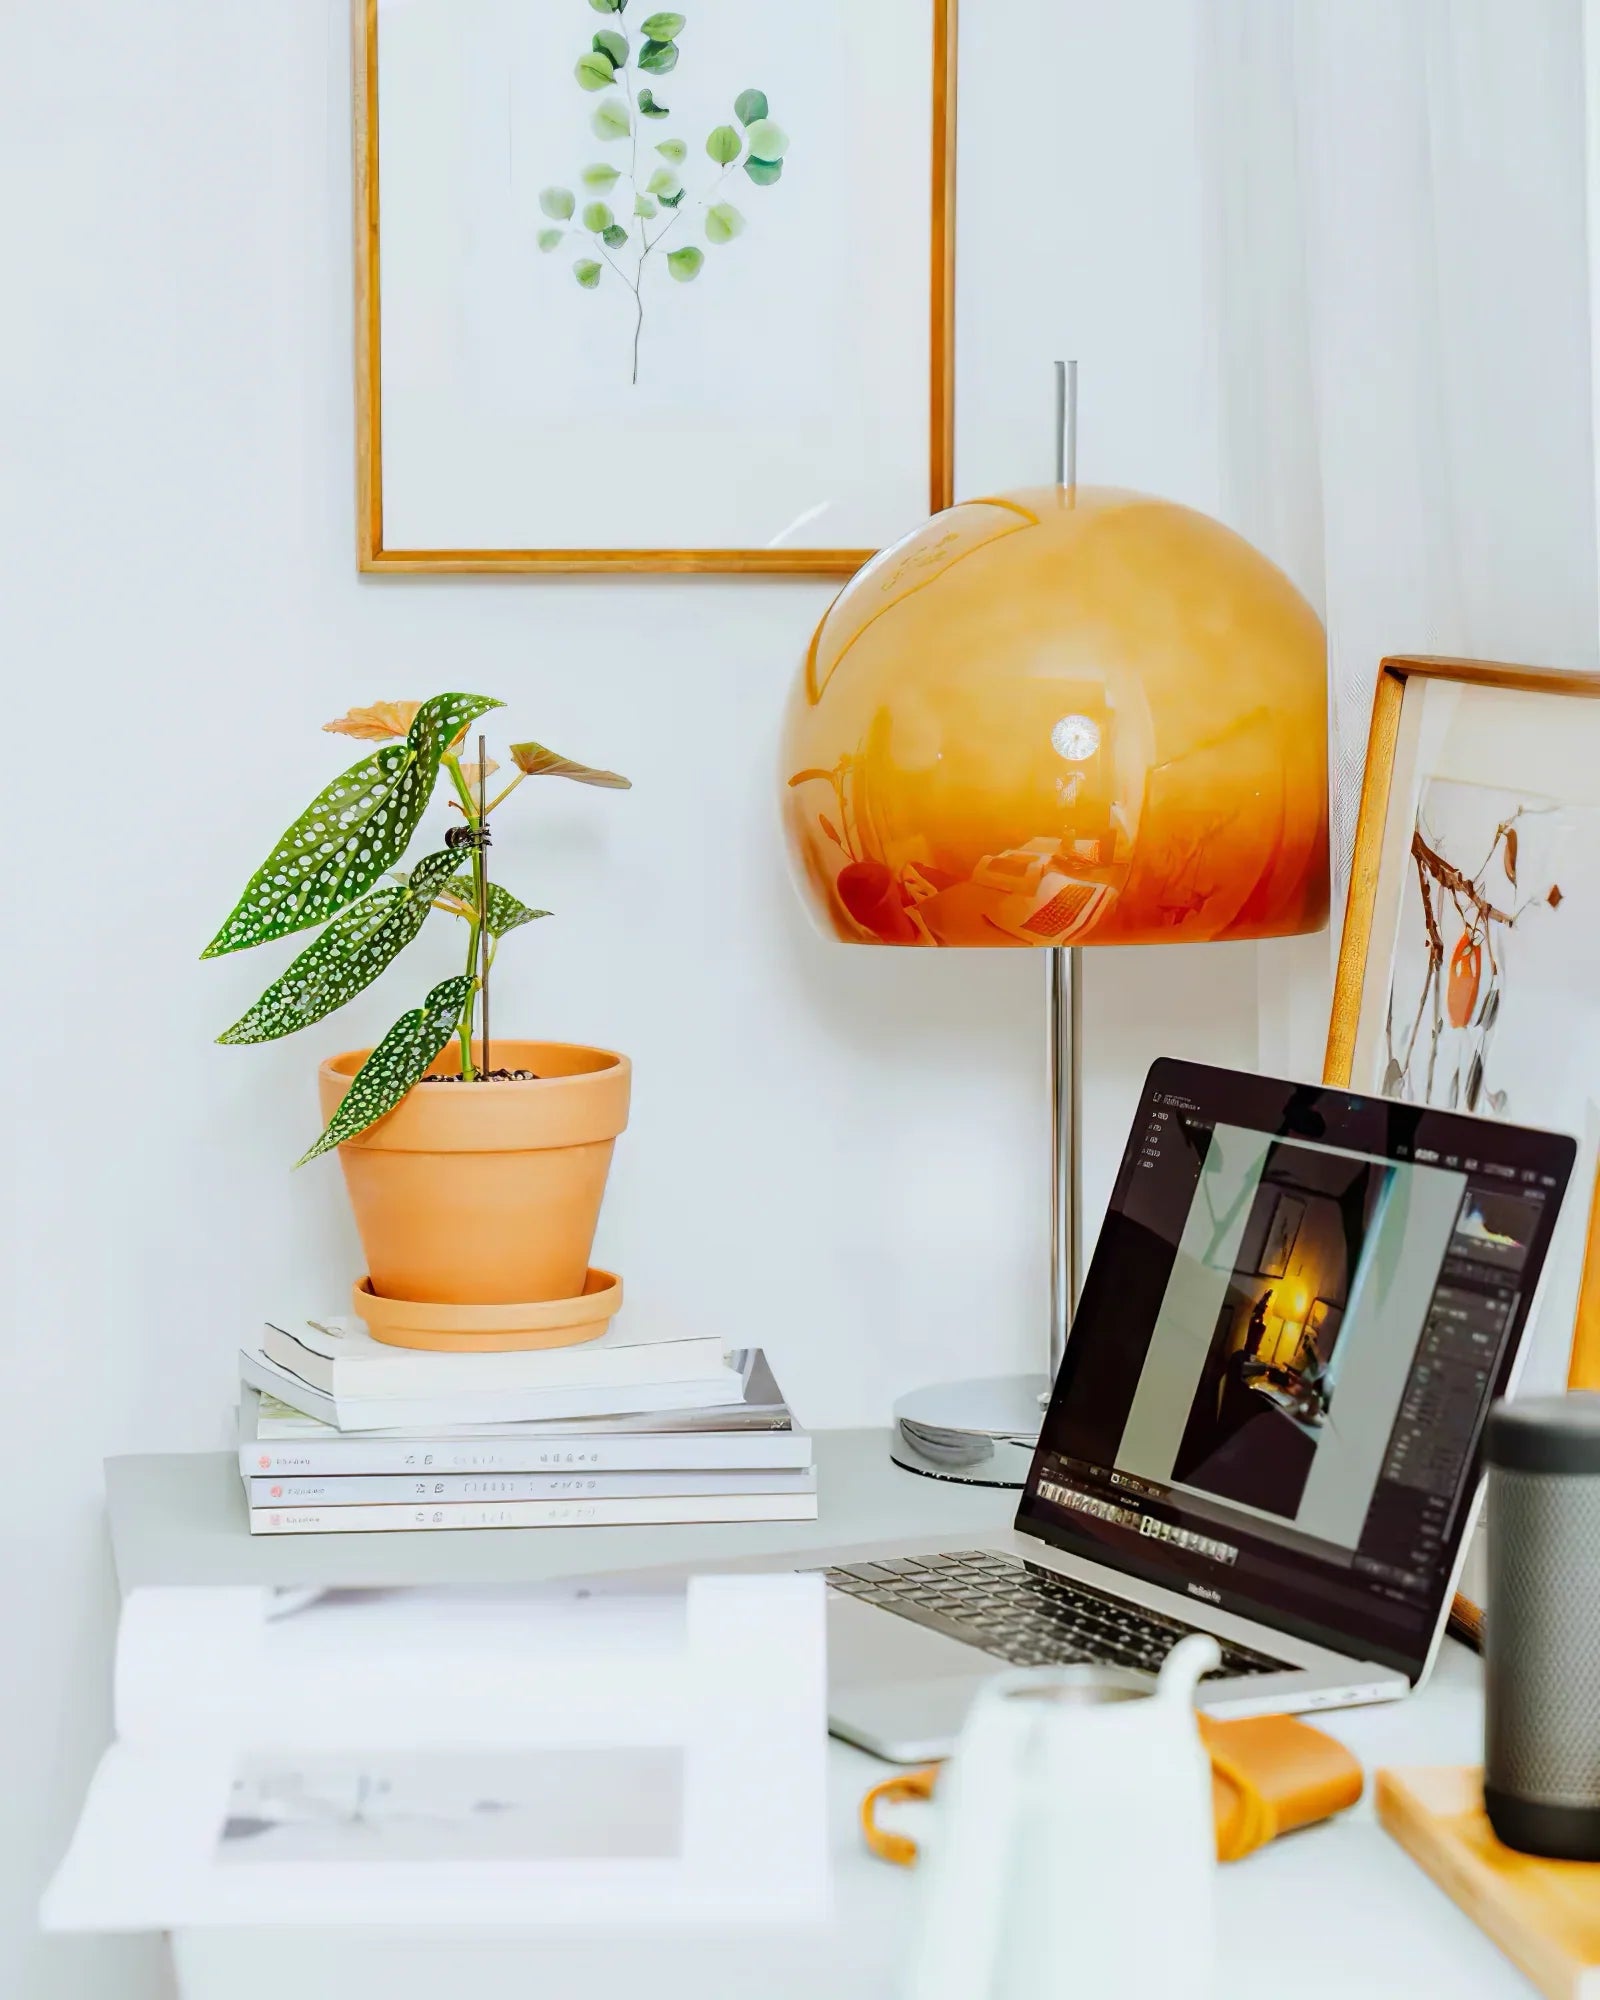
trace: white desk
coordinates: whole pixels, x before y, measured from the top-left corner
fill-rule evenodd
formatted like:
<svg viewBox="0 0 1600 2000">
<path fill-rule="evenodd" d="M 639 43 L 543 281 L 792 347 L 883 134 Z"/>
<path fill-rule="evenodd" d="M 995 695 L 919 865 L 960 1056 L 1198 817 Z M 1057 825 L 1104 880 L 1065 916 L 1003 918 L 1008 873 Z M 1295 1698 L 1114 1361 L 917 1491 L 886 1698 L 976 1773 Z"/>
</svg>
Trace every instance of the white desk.
<svg viewBox="0 0 1600 2000">
<path fill-rule="evenodd" d="M 866 1855 L 854 1819 L 859 1797 L 886 1769 L 861 1752 L 830 1744 L 836 1911 L 829 1927 L 808 1933 L 455 1936 L 440 1933 L 186 1932 L 172 1942 L 185 2000 L 344 2000 L 380 1992 L 386 2000 L 439 2000 L 440 1994 L 567 1994 L 602 2000 L 888 2000 L 915 1910 L 915 1878 Z M 960 1538 L 1007 1522 L 1015 1496 L 924 1481 L 891 1466 L 882 1433 L 841 1432 L 818 1437 L 822 1517 L 815 1525 L 697 1529 L 601 1529 L 249 1539 L 237 1475 L 229 1455 L 113 1459 L 107 1469 L 113 1541 L 121 1584 L 519 1580 L 770 1551 L 779 1554 L 857 1538 L 947 1531 Z M 1531 1992 L 1521 1976 L 1376 1825 L 1366 1802 L 1349 1816 L 1291 1837 L 1220 1873 L 1222 1944 L 1217 2000 L 1385 2000 L 1447 1992 L 1452 2000 L 1505 2000 Z M 1477 1762 L 1480 1725 L 1479 1668 L 1473 1656 L 1450 1641 L 1427 1691 L 1403 1704 L 1318 1718 L 1373 1770 L 1379 1765 Z M 1129 1855 L 1125 1910 L 1128 1924 L 1160 1922 L 1160 1883 L 1145 1880 Z M 1070 1969 L 1070 1929 L 1063 1924 L 1063 1965 Z"/>
</svg>

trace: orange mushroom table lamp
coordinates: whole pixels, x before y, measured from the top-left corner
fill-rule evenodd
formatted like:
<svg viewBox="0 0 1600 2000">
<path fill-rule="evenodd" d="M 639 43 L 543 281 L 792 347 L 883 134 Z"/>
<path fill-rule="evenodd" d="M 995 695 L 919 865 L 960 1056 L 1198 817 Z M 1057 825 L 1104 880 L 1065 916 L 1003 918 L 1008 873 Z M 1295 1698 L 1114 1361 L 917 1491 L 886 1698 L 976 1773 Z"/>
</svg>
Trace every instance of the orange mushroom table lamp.
<svg viewBox="0 0 1600 2000">
<path fill-rule="evenodd" d="M 1052 1145 L 1050 1374 L 951 1383 L 914 1392 L 896 1404 L 893 1457 L 910 1470 L 993 1485 L 1022 1485 L 1076 1302 L 1081 1269 L 1079 1063 L 1082 948 L 1093 945 L 1167 945 L 1288 936 L 1323 928 L 1328 912 L 1326 661 L 1323 629 L 1313 609 L 1279 570 L 1230 529 L 1187 507 L 1126 491 L 1076 485 L 1072 383 L 1057 363 L 1057 483 L 956 504 L 874 558 L 843 588 L 814 633 L 788 707 L 783 740 L 784 814 L 795 874 L 824 935 L 855 945 L 1044 950 L 1047 964 Z"/>
</svg>

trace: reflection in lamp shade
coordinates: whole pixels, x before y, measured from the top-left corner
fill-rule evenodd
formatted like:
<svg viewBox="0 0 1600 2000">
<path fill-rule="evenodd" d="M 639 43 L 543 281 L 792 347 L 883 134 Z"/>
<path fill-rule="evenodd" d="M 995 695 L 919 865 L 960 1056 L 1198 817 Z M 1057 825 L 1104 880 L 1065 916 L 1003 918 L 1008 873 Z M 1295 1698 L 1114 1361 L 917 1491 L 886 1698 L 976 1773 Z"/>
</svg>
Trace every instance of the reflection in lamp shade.
<svg viewBox="0 0 1600 2000">
<path fill-rule="evenodd" d="M 942 513 L 867 564 L 839 595 L 817 628 L 789 704 L 782 747 L 786 826 L 797 873 L 824 930 L 849 942 L 988 946 L 1199 941 L 1287 935 L 1321 928 L 1328 911 L 1325 640 L 1316 614 L 1279 570 L 1219 522 L 1175 504 L 1113 489 L 1042 488 L 964 503 Z"/>
</svg>

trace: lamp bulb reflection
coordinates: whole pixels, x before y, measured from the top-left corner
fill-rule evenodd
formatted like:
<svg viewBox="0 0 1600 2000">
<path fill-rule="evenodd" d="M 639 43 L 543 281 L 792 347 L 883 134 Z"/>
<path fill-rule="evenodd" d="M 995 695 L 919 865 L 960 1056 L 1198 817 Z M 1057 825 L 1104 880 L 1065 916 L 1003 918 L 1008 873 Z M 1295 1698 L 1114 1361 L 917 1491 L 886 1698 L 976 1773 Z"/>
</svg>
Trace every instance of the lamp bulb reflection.
<svg viewBox="0 0 1600 2000">
<path fill-rule="evenodd" d="M 1062 717 L 1053 725 L 1050 736 L 1052 747 L 1063 760 L 1072 763 L 1085 762 L 1099 750 L 1102 730 L 1094 719 L 1080 712 Z"/>
</svg>

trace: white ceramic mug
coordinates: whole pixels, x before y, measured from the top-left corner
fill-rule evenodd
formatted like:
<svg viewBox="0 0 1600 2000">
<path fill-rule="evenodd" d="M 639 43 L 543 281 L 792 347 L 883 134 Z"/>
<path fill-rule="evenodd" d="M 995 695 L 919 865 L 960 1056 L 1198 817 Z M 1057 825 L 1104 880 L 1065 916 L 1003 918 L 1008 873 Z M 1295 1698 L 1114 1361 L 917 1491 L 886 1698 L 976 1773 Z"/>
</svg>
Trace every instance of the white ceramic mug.
<svg viewBox="0 0 1600 2000">
<path fill-rule="evenodd" d="M 1205 2000 L 1213 1987 L 1215 1838 L 1209 1762 L 1195 1724 L 1193 1697 L 1199 1678 L 1220 1659 L 1214 1640 L 1191 1634 L 1168 1655 L 1155 1686 L 1115 1669 L 1071 1667 L 1002 1673 L 979 1693 L 939 1787 L 935 1827 L 924 1846 L 917 1930 L 911 1961 L 910 2000 Z"/>
</svg>

